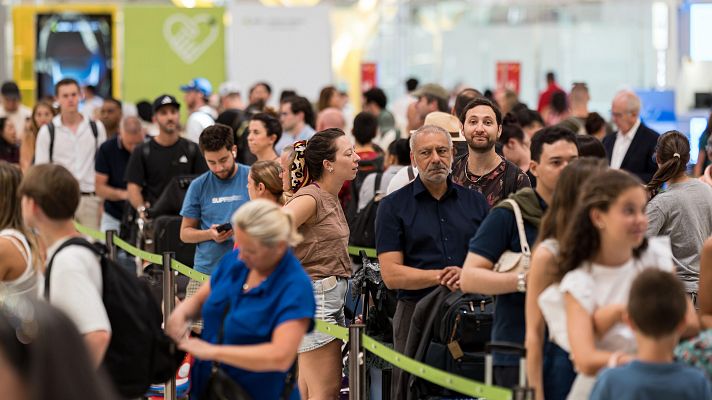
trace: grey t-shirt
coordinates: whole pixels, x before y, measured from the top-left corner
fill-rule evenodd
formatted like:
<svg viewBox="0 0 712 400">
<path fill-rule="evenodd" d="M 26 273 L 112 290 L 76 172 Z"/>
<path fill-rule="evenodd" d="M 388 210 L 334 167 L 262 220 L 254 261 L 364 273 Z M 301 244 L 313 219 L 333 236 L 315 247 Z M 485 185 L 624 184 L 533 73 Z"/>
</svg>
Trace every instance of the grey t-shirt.
<svg viewBox="0 0 712 400">
<path fill-rule="evenodd" d="M 712 187 L 696 179 L 690 179 L 681 183 L 671 184 L 666 191 L 655 196 L 647 205 L 646 211 L 649 221 L 647 236 L 654 236 L 664 235 L 670 237 L 673 256 L 678 275 L 685 285 L 687 291 L 698 292 L 700 252 L 704 240 L 712 235 Z"/>
</svg>

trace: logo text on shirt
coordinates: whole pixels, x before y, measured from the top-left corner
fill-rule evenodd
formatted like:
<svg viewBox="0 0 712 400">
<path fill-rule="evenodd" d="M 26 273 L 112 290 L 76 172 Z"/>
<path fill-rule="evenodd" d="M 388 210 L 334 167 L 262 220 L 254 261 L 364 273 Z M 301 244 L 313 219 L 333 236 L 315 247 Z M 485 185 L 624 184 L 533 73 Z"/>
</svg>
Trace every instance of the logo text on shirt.
<svg viewBox="0 0 712 400">
<path fill-rule="evenodd" d="M 244 197 L 241 195 L 232 195 L 234 196 L 213 197 L 211 200 L 212 204 L 228 203 L 229 202 L 241 201 Z"/>
</svg>

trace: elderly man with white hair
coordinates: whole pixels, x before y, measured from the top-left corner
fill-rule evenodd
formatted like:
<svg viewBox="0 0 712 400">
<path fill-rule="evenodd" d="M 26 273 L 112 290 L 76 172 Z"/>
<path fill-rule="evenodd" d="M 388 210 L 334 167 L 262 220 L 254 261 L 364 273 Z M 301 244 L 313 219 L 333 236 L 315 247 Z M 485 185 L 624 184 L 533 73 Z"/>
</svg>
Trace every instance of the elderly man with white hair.
<svg viewBox="0 0 712 400">
<path fill-rule="evenodd" d="M 636 175 L 645 183 L 650 181 L 658 168 L 655 158 L 655 150 L 659 134 L 645 125 L 640 118 L 640 111 L 641 105 L 639 97 L 633 92 L 628 90 L 624 90 L 617 93 L 612 102 L 611 110 L 612 120 L 619 130 L 603 138 L 603 142 L 609 161 L 610 167 L 616 169 L 623 169 Z"/>
</svg>

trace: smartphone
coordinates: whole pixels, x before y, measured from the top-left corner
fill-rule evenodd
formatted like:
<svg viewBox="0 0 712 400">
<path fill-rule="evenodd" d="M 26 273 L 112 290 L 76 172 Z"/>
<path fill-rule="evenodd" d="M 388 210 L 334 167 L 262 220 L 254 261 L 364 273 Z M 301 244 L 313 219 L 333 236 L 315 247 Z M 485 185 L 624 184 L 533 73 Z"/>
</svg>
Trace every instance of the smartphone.
<svg viewBox="0 0 712 400">
<path fill-rule="evenodd" d="M 232 229 L 232 227 L 231 223 L 227 222 L 229 223 L 225 223 L 216 227 L 216 230 L 220 233 L 228 231 Z"/>
</svg>

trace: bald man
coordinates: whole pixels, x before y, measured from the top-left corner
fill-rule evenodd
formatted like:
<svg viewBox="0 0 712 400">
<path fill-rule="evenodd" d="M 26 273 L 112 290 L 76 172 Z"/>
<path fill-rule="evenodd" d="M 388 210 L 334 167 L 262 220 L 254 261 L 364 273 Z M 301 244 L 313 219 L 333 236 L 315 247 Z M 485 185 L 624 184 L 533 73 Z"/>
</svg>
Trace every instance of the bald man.
<svg viewBox="0 0 712 400">
<path fill-rule="evenodd" d="M 103 143 L 97 152 L 95 166 L 95 184 L 97 196 L 104 200 L 104 210 L 101 220 L 101 231 L 119 230 L 125 207 L 125 202 L 128 198 L 124 176 L 130 155 L 134 148 L 145 140 L 145 131 L 140 120 L 132 115 L 121 119 L 119 134 Z"/>
<path fill-rule="evenodd" d="M 610 167 L 616 169 L 622 169 L 637 175 L 645 184 L 650 181 L 658 168 L 655 158 L 655 149 L 659 134 L 645 125 L 640 119 L 641 102 L 637 95 L 631 91 L 625 90 L 617 93 L 613 100 L 611 108 L 612 120 L 619 130 L 603 138 L 603 142 L 609 161 Z"/>
<path fill-rule="evenodd" d="M 318 114 L 316 124 L 316 130 L 320 131 L 331 128 L 337 128 L 345 131 L 346 124 L 344 116 L 342 111 L 334 107 L 330 107 L 323 110 Z"/>
</svg>

